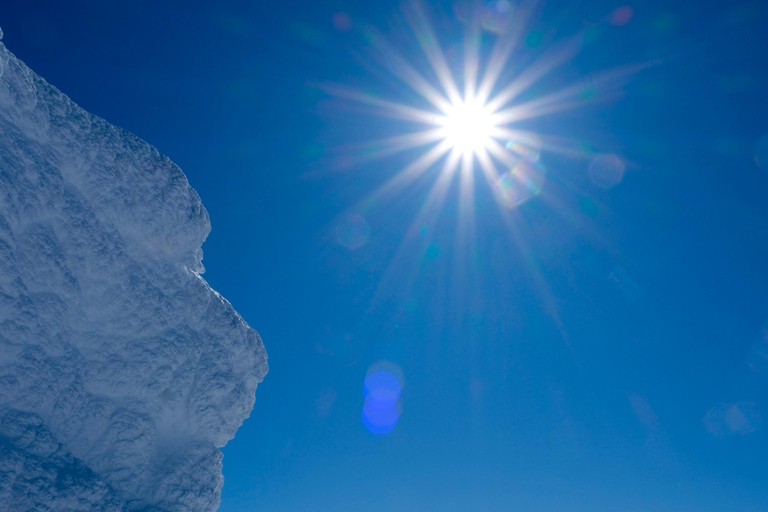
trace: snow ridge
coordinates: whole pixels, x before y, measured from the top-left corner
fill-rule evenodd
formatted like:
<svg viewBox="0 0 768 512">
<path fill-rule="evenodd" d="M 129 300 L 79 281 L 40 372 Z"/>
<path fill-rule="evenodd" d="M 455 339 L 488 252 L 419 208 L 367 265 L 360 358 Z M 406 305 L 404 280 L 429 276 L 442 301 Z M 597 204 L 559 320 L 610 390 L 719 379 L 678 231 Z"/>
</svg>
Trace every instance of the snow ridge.
<svg viewBox="0 0 768 512">
<path fill-rule="evenodd" d="M 230 440 L 253 407 L 255 389 L 267 372 L 266 353 L 259 336 L 202 277 L 202 244 L 210 229 L 208 214 L 180 169 L 146 142 L 87 113 L 29 69 L 0 43 L 0 512 L 25 510 L 118 511 L 208 511 L 217 509 L 222 481 L 220 447 Z"/>
</svg>

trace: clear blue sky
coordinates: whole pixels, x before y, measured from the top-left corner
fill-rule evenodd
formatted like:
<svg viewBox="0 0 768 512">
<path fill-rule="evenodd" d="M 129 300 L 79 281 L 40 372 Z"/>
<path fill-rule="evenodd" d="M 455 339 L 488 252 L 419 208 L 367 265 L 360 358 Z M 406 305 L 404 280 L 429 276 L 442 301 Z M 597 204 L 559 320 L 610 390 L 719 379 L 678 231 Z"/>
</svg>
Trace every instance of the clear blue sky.
<svg viewBox="0 0 768 512">
<path fill-rule="evenodd" d="M 456 182 L 442 211 L 412 239 L 406 232 L 429 192 L 434 172 L 399 194 L 365 200 L 418 153 L 411 152 L 344 167 L 350 144 L 403 132 L 403 122 L 369 115 L 323 90 L 335 83 L 408 104 L 414 96 L 381 67 L 369 36 L 372 26 L 418 68 L 425 61 L 401 24 L 399 2 L 332 1 L 122 2 L 7 0 L 0 5 L 4 44 L 28 65 L 86 109 L 142 137 L 181 166 L 210 213 L 213 229 L 204 247 L 207 280 L 261 333 L 270 356 L 270 372 L 257 392 L 255 410 L 225 450 L 222 511 L 655 511 L 768 511 L 768 178 L 768 143 L 768 75 L 768 3 L 715 1 L 547 2 L 533 16 L 515 59 L 531 63 L 574 33 L 585 33 L 584 48 L 528 92 L 528 100 L 606 70 L 638 63 L 652 63 L 611 88 L 587 87 L 581 108 L 530 120 L 526 128 L 573 141 L 573 154 L 541 153 L 548 174 L 540 195 L 502 214 L 481 179 L 475 187 L 475 235 L 462 237 Z M 364 379 L 371 368 L 402 374 L 398 422 L 388 434 L 371 434 L 362 420 Z M 449 59 L 461 47 L 463 26 L 448 2 L 429 10 Z M 598 153 L 618 154 L 626 168 L 621 183 L 606 190 L 590 180 L 589 163 Z M 366 225 L 344 227 L 352 213 Z M 496 37 L 486 32 L 481 43 L 488 48 Z"/>
</svg>

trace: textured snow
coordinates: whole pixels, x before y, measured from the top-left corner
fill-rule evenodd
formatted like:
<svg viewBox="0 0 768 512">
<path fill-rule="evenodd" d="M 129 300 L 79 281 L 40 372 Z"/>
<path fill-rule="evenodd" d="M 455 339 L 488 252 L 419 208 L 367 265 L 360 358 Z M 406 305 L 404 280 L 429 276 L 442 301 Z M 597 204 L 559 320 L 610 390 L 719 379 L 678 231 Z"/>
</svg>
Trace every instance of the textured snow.
<svg viewBox="0 0 768 512">
<path fill-rule="evenodd" d="M 210 229 L 208 214 L 180 169 L 146 142 L 86 112 L 30 70 L 0 43 L 0 511 L 201 511 L 217 509 L 222 481 L 220 447 L 230 440 L 253 407 L 255 389 L 267 371 L 266 354 L 258 334 L 202 278 L 202 244 Z"/>
</svg>

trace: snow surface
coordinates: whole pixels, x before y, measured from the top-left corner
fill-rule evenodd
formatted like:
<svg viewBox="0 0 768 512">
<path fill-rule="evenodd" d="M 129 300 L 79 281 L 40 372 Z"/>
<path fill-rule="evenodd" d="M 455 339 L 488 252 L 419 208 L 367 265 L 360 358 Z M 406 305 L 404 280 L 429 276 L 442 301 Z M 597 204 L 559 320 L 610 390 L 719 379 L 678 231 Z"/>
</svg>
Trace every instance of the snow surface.
<svg viewBox="0 0 768 512">
<path fill-rule="evenodd" d="M 201 246 L 210 230 L 208 214 L 180 169 L 146 142 L 86 112 L 30 70 L 0 43 L 0 511 L 204 511 L 217 509 L 222 484 L 220 447 L 230 440 L 253 407 L 255 389 L 267 371 L 266 353 L 258 334 L 198 275 L 203 272 Z"/>
</svg>

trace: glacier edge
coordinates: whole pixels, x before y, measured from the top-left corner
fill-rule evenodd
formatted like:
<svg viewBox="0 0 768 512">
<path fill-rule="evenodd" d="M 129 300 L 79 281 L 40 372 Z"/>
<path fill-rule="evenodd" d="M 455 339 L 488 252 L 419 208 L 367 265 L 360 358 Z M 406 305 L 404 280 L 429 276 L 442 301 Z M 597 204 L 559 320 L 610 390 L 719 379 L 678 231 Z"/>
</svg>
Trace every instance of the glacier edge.
<svg viewBox="0 0 768 512">
<path fill-rule="evenodd" d="M 266 353 L 260 337 L 202 277 L 202 245 L 210 229 L 208 213 L 180 169 L 143 140 L 86 112 L 28 68 L 0 42 L 0 406 L 0 512 L 23 510 L 123 511 L 208 511 L 217 509 L 222 482 L 220 447 L 232 438 L 253 407 L 255 390 L 267 371 Z"/>
</svg>

